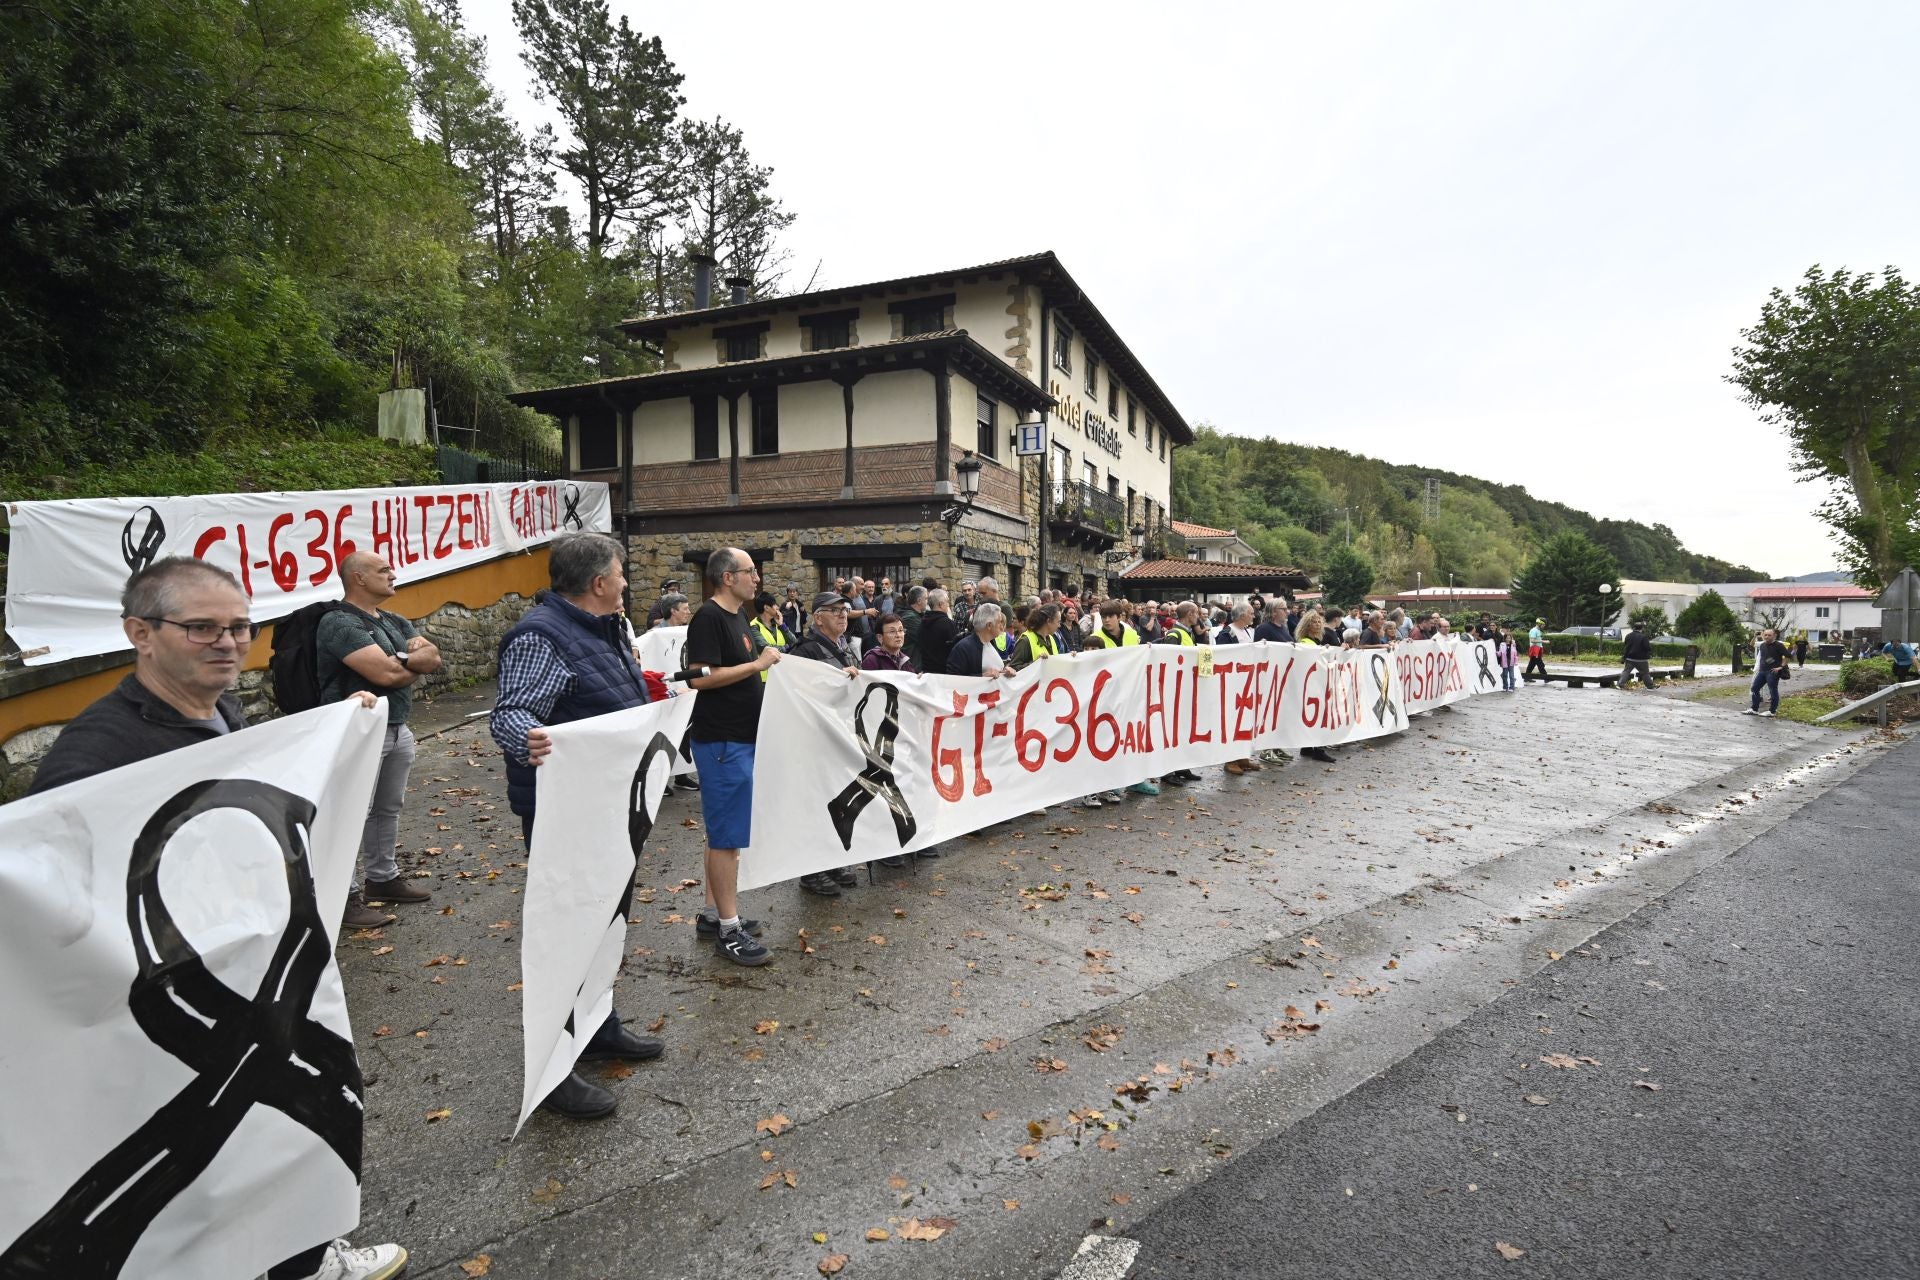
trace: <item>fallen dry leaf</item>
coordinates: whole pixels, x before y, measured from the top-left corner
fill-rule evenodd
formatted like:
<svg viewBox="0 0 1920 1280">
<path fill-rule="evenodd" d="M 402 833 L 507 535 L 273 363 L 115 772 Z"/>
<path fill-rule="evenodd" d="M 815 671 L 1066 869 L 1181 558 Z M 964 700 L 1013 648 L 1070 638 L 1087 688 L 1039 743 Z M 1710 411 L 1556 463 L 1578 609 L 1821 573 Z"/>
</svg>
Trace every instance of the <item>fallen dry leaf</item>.
<svg viewBox="0 0 1920 1280">
<path fill-rule="evenodd" d="M 1551 1067 L 1570 1070 L 1578 1068 L 1582 1060 L 1562 1052 L 1558 1052 L 1540 1056 L 1538 1060 Z"/>
<path fill-rule="evenodd" d="M 373 1036 L 377 1038 L 387 1036 L 392 1034 L 392 1028 L 384 1024 L 374 1030 Z"/>
<path fill-rule="evenodd" d="M 631 1077 L 635 1071 L 634 1067 L 628 1062 L 620 1061 L 614 1061 L 605 1064 L 601 1069 L 600 1074 L 603 1078 L 611 1080 L 621 1080 Z"/>
<path fill-rule="evenodd" d="M 1546 1097 L 1538 1094 L 1527 1094 L 1524 1099 L 1526 1103 L 1536 1106 L 1544 1106 L 1549 1105 L 1550 1100 Z"/>
<path fill-rule="evenodd" d="M 550 1203 L 558 1197 L 564 1190 L 564 1185 L 560 1180 L 549 1178 L 543 1187 L 536 1189 L 529 1196 L 534 1202 L 543 1204 Z"/>
<path fill-rule="evenodd" d="M 757 1121 L 755 1133 L 765 1133 L 771 1136 L 778 1136 L 792 1128 L 792 1121 L 784 1114 L 777 1114 L 771 1117 Z"/>
<path fill-rule="evenodd" d="M 392 953 L 395 949 L 393 945 L 389 944 L 375 949 L 370 953 L 374 956 L 383 956 Z"/>
<path fill-rule="evenodd" d="M 774 1033 L 781 1025 L 779 1021 L 770 1019 L 757 1022 L 753 1028 L 756 1035 L 768 1035 Z"/>
<path fill-rule="evenodd" d="M 820 1259 L 817 1264 L 817 1269 L 823 1276 L 832 1276 L 841 1272 L 850 1260 L 847 1254 L 831 1254 Z M 685 825 L 694 825 L 689 819 Z"/>
<path fill-rule="evenodd" d="M 909 1181 L 904 1177 L 896 1174 L 889 1177 L 887 1181 L 890 1188 L 896 1191 L 904 1191 L 910 1186 Z"/>
<path fill-rule="evenodd" d="M 1020 1201 L 1016 1199 L 1003 1199 L 1003 1209 L 1008 1212 L 1012 1212 L 1017 1211 L 1020 1207 Z"/>
<path fill-rule="evenodd" d="M 1125 1206 L 1129 1205 L 1131 1201 L 1131 1193 L 1117 1192 L 1110 1195 L 1109 1202 L 1119 1206 Z"/>
<path fill-rule="evenodd" d="M 507 987 L 508 992 L 514 992 L 522 990 L 524 986 L 524 982 L 515 982 Z"/>
<path fill-rule="evenodd" d="M 1641 1088 L 1650 1091 L 1659 1091 L 1662 1086 L 1655 1082 L 1640 1080 L 1632 1081 L 1634 1087 Z"/>
<path fill-rule="evenodd" d="M 489 1254 L 478 1254 L 472 1258 L 459 1264 L 459 1268 L 466 1276 L 475 1278 L 487 1276 L 491 1270 L 492 1260 Z"/>
<path fill-rule="evenodd" d="M 1495 1250 L 1506 1260 L 1517 1260 L 1523 1256 L 1526 1251 L 1504 1241 L 1496 1241 L 1494 1245 Z"/>
<path fill-rule="evenodd" d="M 434 1123 L 449 1118 L 452 1113 L 450 1109 L 446 1108 L 442 1108 L 427 1112 L 425 1118 L 427 1123 Z"/>
<path fill-rule="evenodd" d="M 884 935 L 875 933 L 867 936 L 866 941 L 876 946 L 885 946 L 888 942 Z"/>
<path fill-rule="evenodd" d="M 1092 1051 L 1104 1053 L 1115 1045 L 1125 1031 L 1124 1027 L 1101 1024 L 1085 1030 L 1081 1037 L 1081 1042 Z"/>
<path fill-rule="evenodd" d="M 1111 1152 L 1119 1149 L 1119 1142 L 1111 1134 L 1101 1136 L 1095 1144 L 1100 1150 Z"/>
<path fill-rule="evenodd" d="M 889 1231 L 883 1228 L 868 1228 L 863 1235 L 868 1242 L 886 1242 L 890 1237 Z"/>
<path fill-rule="evenodd" d="M 1041 1057 L 1033 1060 L 1033 1068 L 1038 1073 L 1062 1073 L 1068 1070 L 1068 1065 L 1063 1059 Z"/>
<path fill-rule="evenodd" d="M 933 1225 L 932 1218 L 924 1223 L 919 1218 L 910 1218 L 898 1231 L 899 1237 L 904 1240 L 923 1241 L 934 1241 L 947 1233 L 944 1227 Z"/>
<path fill-rule="evenodd" d="M 647 1028 L 648 1033 L 656 1033 L 662 1030 L 666 1024 L 667 1020 L 667 1015 L 662 1012 Z"/>
<path fill-rule="evenodd" d="M 436 967 L 450 963 L 451 957 L 445 954 L 441 954 L 424 963 L 421 967 Z"/>
</svg>

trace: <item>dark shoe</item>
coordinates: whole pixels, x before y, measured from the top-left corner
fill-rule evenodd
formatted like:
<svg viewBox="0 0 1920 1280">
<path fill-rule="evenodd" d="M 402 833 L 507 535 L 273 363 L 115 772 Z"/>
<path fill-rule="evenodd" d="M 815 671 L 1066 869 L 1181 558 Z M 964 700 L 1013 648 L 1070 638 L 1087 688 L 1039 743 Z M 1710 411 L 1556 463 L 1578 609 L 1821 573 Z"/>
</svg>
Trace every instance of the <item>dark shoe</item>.
<svg viewBox="0 0 1920 1280">
<path fill-rule="evenodd" d="M 914 856 L 920 859 L 927 860 L 940 858 L 942 855 L 938 849 L 934 848 L 927 848 L 916 851 Z"/>
<path fill-rule="evenodd" d="M 1310 747 L 1300 750 L 1301 758 L 1328 764 L 1335 763 L 1334 758 L 1326 749 L 1317 747 Z"/>
<path fill-rule="evenodd" d="M 403 877 L 383 881 L 367 880 L 364 897 L 370 901 L 380 901 L 392 903 L 416 903 L 430 901 L 430 892 L 416 886 Z"/>
<path fill-rule="evenodd" d="M 697 777 L 693 775 L 683 775 L 674 778 L 674 785 L 689 791 L 698 792 L 701 787 Z"/>
<path fill-rule="evenodd" d="M 799 878 L 800 887 L 807 892 L 826 898 L 836 898 L 840 896 L 840 889 L 833 875 L 827 872 L 804 875 Z"/>
<path fill-rule="evenodd" d="M 718 935 L 719 923 L 717 918 L 699 914 L 696 918 L 696 932 L 698 936 L 710 939 Z M 760 920 L 742 917 L 739 922 L 739 927 L 756 938 L 762 934 L 763 925 Z"/>
<path fill-rule="evenodd" d="M 365 929 L 379 927 L 394 921 L 396 917 L 391 914 L 375 910 L 367 905 L 359 891 L 355 890 L 349 893 L 342 918 L 342 927 L 352 929 Z"/>
<path fill-rule="evenodd" d="M 771 958 L 770 951 L 743 930 L 735 930 L 716 937 L 715 946 L 719 954 L 739 965 L 750 967 L 756 967 L 766 964 Z"/>
<path fill-rule="evenodd" d="M 594 1034 L 579 1061 L 623 1060 L 636 1062 L 653 1060 L 664 1053 L 664 1044 L 659 1038 L 631 1033 L 613 1017 Z"/>
<path fill-rule="evenodd" d="M 1162 775 L 1160 781 L 1168 784 L 1184 786 L 1188 780 L 1183 770 Z"/>
<path fill-rule="evenodd" d="M 570 1074 L 540 1102 L 539 1108 L 572 1119 L 582 1120 L 602 1118 L 613 1113 L 618 1101 L 611 1092 L 587 1080 L 575 1071 Z"/>
<path fill-rule="evenodd" d="M 905 853 L 877 859 L 878 864 L 884 867 L 897 869 L 907 867 L 909 860 Z"/>
<path fill-rule="evenodd" d="M 833 870 L 827 873 L 838 886 L 845 888 L 851 888 L 858 884 L 857 868 L 850 866 L 845 866 Z"/>
</svg>

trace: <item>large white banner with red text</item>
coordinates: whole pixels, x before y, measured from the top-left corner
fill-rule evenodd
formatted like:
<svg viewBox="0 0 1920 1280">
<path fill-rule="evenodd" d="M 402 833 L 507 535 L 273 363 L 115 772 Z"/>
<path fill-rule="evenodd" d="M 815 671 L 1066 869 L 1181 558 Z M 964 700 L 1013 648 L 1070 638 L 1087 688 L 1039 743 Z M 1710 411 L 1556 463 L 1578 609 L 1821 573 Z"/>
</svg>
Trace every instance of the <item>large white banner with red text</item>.
<svg viewBox="0 0 1920 1280">
<path fill-rule="evenodd" d="M 566 481 L 531 482 L 352 490 L 17 502 L 6 504 L 11 529 L 5 625 L 29 666 L 126 649 L 117 603 L 130 573 L 165 556 L 192 555 L 234 572 L 252 600 L 254 619 L 269 622 L 313 601 L 340 598 L 339 562 L 358 548 L 388 557 L 400 585 L 526 550 L 569 530 L 611 530 L 611 507 L 607 484 Z"/>
<path fill-rule="evenodd" d="M 1336 745 L 1404 730 L 1409 716 L 1500 687 L 1492 642 L 1420 641 L 1377 650 L 1346 650 L 1265 643 L 1203 648 L 1144 646 L 1051 657 L 1002 679 L 869 673 L 852 677 L 824 664 L 789 659 L 772 668 L 759 725 L 753 831 L 769 835 L 741 857 L 740 888 L 758 887 L 819 870 L 931 846 L 1034 809 L 1188 768 L 1222 764 L 1264 749 Z"/>
</svg>

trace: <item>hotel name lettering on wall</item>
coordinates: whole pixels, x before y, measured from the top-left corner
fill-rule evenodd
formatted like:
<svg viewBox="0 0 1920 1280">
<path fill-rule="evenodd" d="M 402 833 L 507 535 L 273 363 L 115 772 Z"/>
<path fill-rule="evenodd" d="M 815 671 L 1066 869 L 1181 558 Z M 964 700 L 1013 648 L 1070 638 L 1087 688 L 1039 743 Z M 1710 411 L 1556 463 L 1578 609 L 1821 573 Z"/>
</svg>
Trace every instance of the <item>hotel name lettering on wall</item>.
<svg viewBox="0 0 1920 1280">
<path fill-rule="evenodd" d="M 1120 432 L 1099 415 L 1086 409 L 1080 400 L 1064 392 L 1058 381 L 1052 381 L 1049 388 L 1050 394 L 1060 403 L 1056 415 L 1066 424 L 1084 432 L 1091 441 L 1117 459 L 1121 454 L 1122 446 Z"/>
</svg>

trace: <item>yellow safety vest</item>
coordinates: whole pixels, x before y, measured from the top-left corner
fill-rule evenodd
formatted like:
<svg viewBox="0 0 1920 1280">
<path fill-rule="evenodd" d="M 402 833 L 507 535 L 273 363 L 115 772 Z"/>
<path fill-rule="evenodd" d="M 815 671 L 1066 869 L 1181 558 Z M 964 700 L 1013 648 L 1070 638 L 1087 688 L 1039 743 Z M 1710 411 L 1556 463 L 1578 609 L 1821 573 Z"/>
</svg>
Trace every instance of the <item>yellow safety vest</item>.
<svg viewBox="0 0 1920 1280">
<path fill-rule="evenodd" d="M 1180 645 L 1184 647 L 1195 647 L 1196 643 L 1190 631 L 1176 622 L 1171 629 L 1178 634 Z"/>
<path fill-rule="evenodd" d="M 784 650 L 786 646 L 779 642 L 775 634 L 757 617 L 749 621 L 749 627 L 764 646 Z M 760 674 L 760 678 L 764 683 L 768 678 L 769 672 L 763 670 Z"/>
<path fill-rule="evenodd" d="M 1123 621 L 1123 638 L 1116 642 L 1101 628 L 1096 628 L 1087 641 L 1086 648 L 1102 648 L 1135 646 L 1141 643 L 1137 632 L 1131 625 Z"/>
<path fill-rule="evenodd" d="M 1045 654 L 1040 652 L 1034 633 L 1030 631 L 1023 633 L 1021 639 L 1025 643 L 1032 660 L 1036 661 L 1045 656 L 1056 656 L 1060 653 L 1057 636 L 1045 637 L 1045 643 L 1048 649 Z"/>
</svg>

